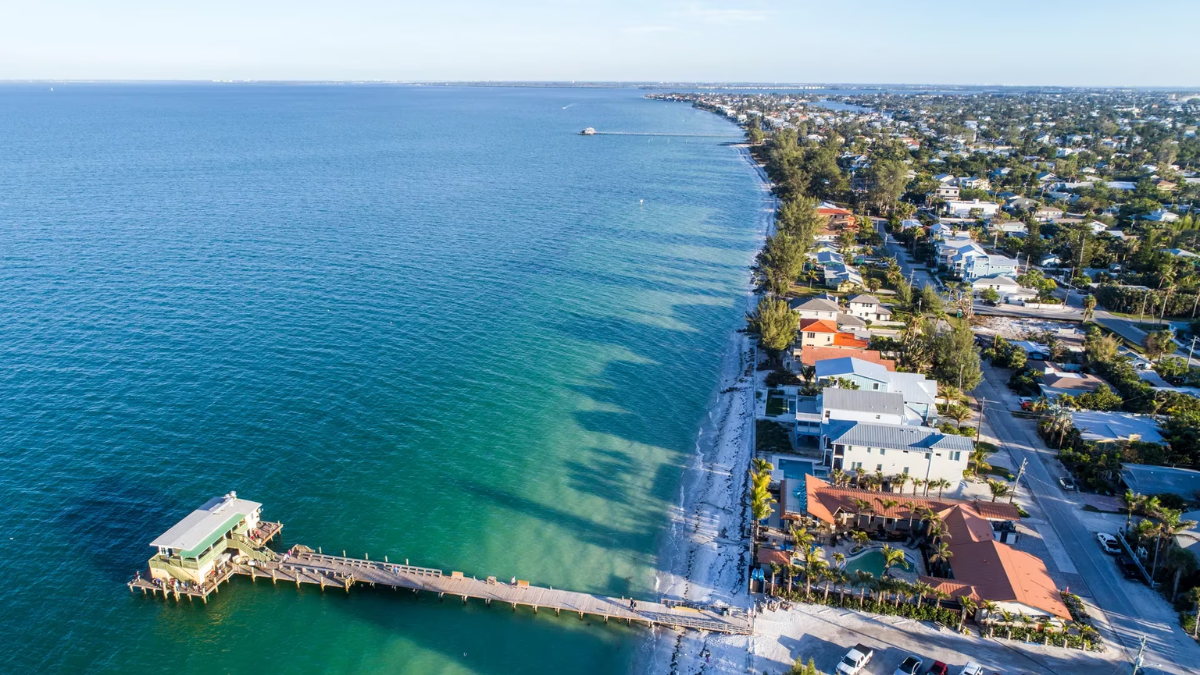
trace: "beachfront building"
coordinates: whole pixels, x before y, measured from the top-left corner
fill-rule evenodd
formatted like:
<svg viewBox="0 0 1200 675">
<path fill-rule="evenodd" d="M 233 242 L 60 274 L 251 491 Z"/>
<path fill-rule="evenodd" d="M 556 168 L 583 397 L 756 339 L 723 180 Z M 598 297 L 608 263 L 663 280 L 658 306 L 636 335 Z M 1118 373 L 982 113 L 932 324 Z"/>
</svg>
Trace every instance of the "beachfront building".
<svg viewBox="0 0 1200 675">
<path fill-rule="evenodd" d="M 1059 623 L 1070 620 L 1070 615 L 1042 560 L 1008 545 L 1016 539 L 1017 508 L 1011 504 L 913 495 L 896 495 L 834 485 L 808 474 L 801 480 L 789 480 L 781 494 L 781 508 L 787 517 L 809 519 L 827 533 L 842 533 L 856 529 L 920 537 L 929 530 L 925 513 L 936 513 L 946 530 L 945 541 L 951 553 L 947 561 L 938 564 L 918 579 L 957 600 L 964 597 L 996 604 L 992 619 L 998 618 L 1002 612 L 1030 617 L 1037 621 Z M 934 543 L 922 540 L 924 546 Z"/>
<path fill-rule="evenodd" d="M 251 555 L 278 531 L 278 523 L 260 524 L 261 504 L 238 498 L 233 491 L 221 497 L 211 499 L 150 543 L 158 551 L 149 561 L 151 578 L 164 582 L 180 581 L 201 584 L 211 583 L 221 569 L 227 569 L 231 560 L 241 554 Z"/>
<path fill-rule="evenodd" d="M 869 391 L 893 392 L 902 394 L 906 407 L 927 424 L 936 424 L 937 411 L 935 403 L 937 392 L 937 381 L 927 380 L 924 375 L 917 373 L 903 373 L 890 371 L 882 365 L 850 356 L 820 361 L 815 364 L 817 383 L 828 385 L 840 379 L 853 383 L 861 390 Z"/>
<path fill-rule="evenodd" d="M 864 294 L 858 294 L 848 299 L 848 313 L 859 318 L 874 321 L 885 321 L 890 320 L 892 314 L 891 310 L 887 309 L 876 297 Z"/>
<path fill-rule="evenodd" d="M 791 308 L 799 314 L 801 319 L 823 319 L 836 320 L 842 309 L 835 300 L 823 296 L 805 299 L 798 298 L 791 301 Z"/>
<path fill-rule="evenodd" d="M 822 424 L 820 446 L 824 452 L 823 463 L 832 470 L 838 469 L 847 472 L 863 471 L 887 476 L 906 475 L 927 480 L 945 479 L 956 485 L 961 481 L 973 448 L 973 440 L 967 437 L 946 434 L 936 429 L 918 426 L 908 426 L 898 423 L 851 421 L 832 419 Z M 903 408 L 900 413 L 903 420 Z"/>
</svg>

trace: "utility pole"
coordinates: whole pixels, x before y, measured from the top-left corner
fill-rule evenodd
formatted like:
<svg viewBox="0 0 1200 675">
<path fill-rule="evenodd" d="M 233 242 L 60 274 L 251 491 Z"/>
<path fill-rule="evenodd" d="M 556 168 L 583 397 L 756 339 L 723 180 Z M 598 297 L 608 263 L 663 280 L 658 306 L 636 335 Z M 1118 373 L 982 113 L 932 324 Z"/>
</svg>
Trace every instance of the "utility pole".
<svg viewBox="0 0 1200 675">
<path fill-rule="evenodd" d="M 1196 337 L 1194 337 L 1193 342 L 1189 351 L 1189 355 L 1187 365 L 1190 370 L 1192 360 L 1192 356 L 1194 351 L 1197 340 L 1200 339 L 1200 335 Z"/>
<path fill-rule="evenodd" d="M 1010 495 L 1010 505 L 1013 501 L 1019 488 L 1020 481 L 1026 469 L 1027 463 L 1027 458 L 1023 458 L 1019 471 L 1015 480 L 1013 489 Z"/>
<path fill-rule="evenodd" d="M 1144 652 L 1147 639 L 1145 635 L 1143 634 L 1140 640 L 1140 644 L 1138 653 L 1133 663 L 1133 670 L 1131 675 L 1137 675 L 1144 662 Z"/>
<path fill-rule="evenodd" d="M 979 443 L 980 438 L 985 415 L 985 408 L 987 401 L 986 399 L 979 399 L 980 411 L 980 417 L 979 424 L 977 428 L 975 443 Z"/>
</svg>

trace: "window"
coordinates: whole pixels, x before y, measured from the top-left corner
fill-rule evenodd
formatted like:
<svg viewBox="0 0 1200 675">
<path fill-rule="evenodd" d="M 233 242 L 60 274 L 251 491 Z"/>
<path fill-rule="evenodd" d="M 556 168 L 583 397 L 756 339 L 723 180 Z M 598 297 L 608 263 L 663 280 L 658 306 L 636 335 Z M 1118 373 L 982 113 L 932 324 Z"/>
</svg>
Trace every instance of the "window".
<svg viewBox="0 0 1200 675">
<path fill-rule="evenodd" d="M 807 338 L 812 339 L 814 339 L 816 335 L 815 332 L 808 332 L 807 334 Z"/>
<path fill-rule="evenodd" d="M 881 464 L 877 464 L 876 471 L 882 472 L 883 468 L 883 465 Z"/>
<path fill-rule="evenodd" d="M 875 416 L 876 421 L 877 420 L 881 419 L 881 415 L 877 414 Z"/>
<path fill-rule="evenodd" d="M 955 451 L 950 453 L 950 459 L 953 461 L 960 461 L 961 457 L 961 451 Z"/>
<path fill-rule="evenodd" d="M 908 475 L 909 473 L 909 467 L 904 467 L 902 471 L 902 472 L 904 475 Z"/>
<path fill-rule="evenodd" d="M 873 383 L 873 388 L 874 390 L 878 390 L 879 388 L 879 383 Z"/>
<path fill-rule="evenodd" d="M 881 456 L 885 455 L 886 451 L 886 449 L 884 448 L 880 448 L 880 453 L 879 453 Z"/>
</svg>

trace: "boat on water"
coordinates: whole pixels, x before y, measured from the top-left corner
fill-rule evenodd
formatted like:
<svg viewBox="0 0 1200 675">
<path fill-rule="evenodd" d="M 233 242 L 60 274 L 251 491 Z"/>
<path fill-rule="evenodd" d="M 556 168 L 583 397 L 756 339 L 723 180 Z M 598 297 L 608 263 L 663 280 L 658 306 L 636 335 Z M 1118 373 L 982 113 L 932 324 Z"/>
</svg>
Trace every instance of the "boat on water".
<svg viewBox="0 0 1200 675">
<path fill-rule="evenodd" d="M 582 135 L 596 135 L 596 130 L 591 127 L 587 127 L 579 133 Z"/>
</svg>

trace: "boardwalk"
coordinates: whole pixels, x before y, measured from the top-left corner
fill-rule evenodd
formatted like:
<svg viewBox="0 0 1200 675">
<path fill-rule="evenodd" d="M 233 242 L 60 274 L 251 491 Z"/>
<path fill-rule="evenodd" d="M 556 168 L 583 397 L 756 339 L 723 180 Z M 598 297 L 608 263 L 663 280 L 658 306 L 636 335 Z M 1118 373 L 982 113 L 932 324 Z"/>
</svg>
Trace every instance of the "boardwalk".
<svg viewBox="0 0 1200 675">
<path fill-rule="evenodd" d="M 638 601 L 529 585 L 525 581 L 499 582 L 493 577 L 478 579 L 456 572 L 446 574 L 440 570 L 380 561 L 322 554 L 303 546 L 296 546 L 282 556 L 263 548 L 252 558 L 243 557 L 220 568 L 216 578 L 203 586 L 170 588 L 139 577 L 129 583 L 131 591 L 139 590 L 168 597 L 207 600 L 208 594 L 218 591 L 219 584 L 235 574 L 248 576 L 255 581 L 269 580 L 275 583 L 313 584 L 321 588 L 349 591 L 355 583 L 409 590 L 415 593 L 433 593 L 443 600 L 448 597 L 467 602 L 472 599 L 505 604 L 515 610 L 519 607 L 577 614 L 581 619 L 587 616 L 637 623 L 683 628 L 730 634 L 752 634 L 753 618 L 747 611 L 738 609 Z"/>
</svg>

